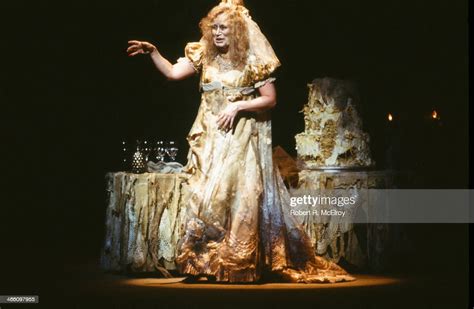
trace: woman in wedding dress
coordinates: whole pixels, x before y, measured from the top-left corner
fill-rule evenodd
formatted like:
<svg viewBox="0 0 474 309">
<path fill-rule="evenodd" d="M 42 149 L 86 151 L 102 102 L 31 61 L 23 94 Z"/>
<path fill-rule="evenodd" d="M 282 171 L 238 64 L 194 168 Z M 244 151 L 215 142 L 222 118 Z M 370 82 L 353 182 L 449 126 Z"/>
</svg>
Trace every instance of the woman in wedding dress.
<svg viewBox="0 0 474 309">
<path fill-rule="evenodd" d="M 188 176 L 185 186 L 190 194 L 181 207 L 186 207 L 186 222 L 183 236 L 178 246 L 177 266 L 181 273 L 194 277 L 205 276 L 218 282 L 256 282 L 266 275 L 276 275 L 279 280 L 290 282 L 334 282 L 355 280 L 347 272 L 334 263 L 316 255 L 308 236 L 294 218 L 289 213 L 289 194 L 272 160 L 271 126 L 270 111 L 276 104 L 276 92 L 271 73 L 281 64 L 269 43 L 249 14 L 241 1 L 224 1 L 210 11 L 200 24 L 202 40 L 187 44 L 184 57 L 173 65 L 161 55 L 155 46 L 148 42 L 129 41 L 128 55 L 149 54 L 158 70 L 170 80 L 181 80 L 196 73 L 200 74 L 201 104 L 195 121 L 187 137 L 189 144 L 188 162 L 184 169 Z"/>
</svg>

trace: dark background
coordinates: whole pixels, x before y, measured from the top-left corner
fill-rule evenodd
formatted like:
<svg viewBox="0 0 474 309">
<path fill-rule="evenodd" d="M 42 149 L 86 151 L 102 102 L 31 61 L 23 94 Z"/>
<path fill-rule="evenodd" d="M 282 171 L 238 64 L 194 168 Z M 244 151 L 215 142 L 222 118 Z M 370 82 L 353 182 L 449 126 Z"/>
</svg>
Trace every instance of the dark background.
<svg viewBox="0 0 474 309">
<path fill-rule="evenodd" d="M 118 169 L 120 142 L 159 138 L 177 140 L 180 145 L 179 160 L 184 164 L 187 151 L 186 136 L 193 122 L 199 104 L 198 77 L 181 82 L 169 82 L 156 71 L 148 56 L 127 57 L 125 51 L 129 39 L 147 40 L 157 45 L 164 56 L 173 61 L 182 56 L 186 42 L 199 40 L 198 22 L 217 1 L 186 1 L 166 1 L 102 2 L 74 1 L 62 4 L 49 2 L 31 3 L 26 1 L 2 4 L 2 62 L 0 95 L 5 111 L 2 116 L 3 138 L 25 147 L 24 159 L 46 158 L 48 169 L 64 172 L 63 168 L 80 165 L 83 173 L 99 174 Z M 468 173 L 468 80 L 467 1 L 354 1 L 340 0 L 323 2 L 305 1 L 248 1 L 247 7 L 271 42 L 282 63 L 277 72 L 278 105 L 273 113 L 274 145 L 279 145 L 294 156 L 294 135 L 304 130 L 303 116 L 299 112 L 307 101 L 307 86 L 314 78 L 329 77 L 354 80 L 358 85 L 361 96 L 360 112 L 363 116 L 365 129 L 371 134 L 373 155 L 379 168 L 385 168 L 387 145 L 396 144 L 394 167 L 424 173 L 432 171 L 431 175 L 419 181 L 418 187 L 466 188 Z M 441 121 L 429 120 L 434 109 L 441 115 Z M 390 128 L 386 117 L 390 111 L 395 118 Z"/>
<path fill-rule="evenodd" d="M 181 57 L 186 43 L 199 40 L 198 21 L 218 2 L 213 0 L 181 1 L 70 1 L 61 3 L 22 1 L 0 3 L 0 20 L 2 32 L 0 82 L 2 161 L 7 176 L 2 179 L 7 198 L 2 204 L 1 231 L 5 263 L 32 263 L 32 270 L 43 260 L 68 261 L 97 257 L 103 239 L 105 206 L 105 172 L 119 170 L 120 141 L 127 140 L 163 138 L 177 140 L 180 147 L 179 161 L 185 163 L 187 148 L 185 137 L 192 125 L 199 104 L 198 77 L 180 82 L 169 82 L 157 72 L 148 56 L 130 58 L 126 56 L 127 40 L 134 39 L 151 41 L 172 62 Z M 308 90 L 306 85 L 314 79 L 325 76 L 356 81 L 359 88 L 364 126 L 371 136 L 373 155 L 380 170 L 387 167 L 387 149 L 392 144 L 395 160 L 390 166 L 413 174 L 411 186 L 421 188 L 468 188 L 468 20 L 467 1 L 402 0 L 398 1 L 293 1 L 247 0 L 246 6 L 270 41 L 282 63 L 276 74 L 277 80 L 278 102 L 273 114 L 273 142 L 295 156 L 294 135 L 304 130 L 303 116 L 299 112 L 307 101 Z M 430 120 L 433 108 L 442 116 L 440 121 Z M 386 121 L 389 111 L 396 117 L 392 125 Z M 460 242 L 457 249 L 467 250 L 467 244 Z"/>
</svg>

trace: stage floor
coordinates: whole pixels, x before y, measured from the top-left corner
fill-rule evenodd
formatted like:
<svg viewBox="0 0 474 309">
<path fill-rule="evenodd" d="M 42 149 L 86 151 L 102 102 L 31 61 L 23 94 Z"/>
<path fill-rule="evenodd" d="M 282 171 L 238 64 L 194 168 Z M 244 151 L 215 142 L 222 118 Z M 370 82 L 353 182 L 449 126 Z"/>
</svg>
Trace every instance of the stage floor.
<svg viewBox="0 0 474 309">
<path fill-rule="evenodd" d="M 0 278 L 1 295 L 15 294 L 20 295 L 28 295 L 35 294 L 40 296 L 40 305 L 31 305 L 27 308 L 175 308 L 251 308 L 255 307 L 266 308 L 293 308 L 300 306 L 304 308 L 462 308 L 467 308 L 468 286 L 467 276 L 451 274 L 412 275 L 382 275 L 352 274 L 358 279 L 352 282 L 329 284 L 299 284 L 277 283 L 251 284 L 219 284 L 202 282 L 196 283 L 175 283 L 176 279 L 164 279 L 121 275 L 102 272 L 94 261 L 87 263 L 80 263 L 64 265 L 63 271 L 31 277 L 22 275 Z M 1 305 L 2 309 L 11 307 Z"/>
</svg>

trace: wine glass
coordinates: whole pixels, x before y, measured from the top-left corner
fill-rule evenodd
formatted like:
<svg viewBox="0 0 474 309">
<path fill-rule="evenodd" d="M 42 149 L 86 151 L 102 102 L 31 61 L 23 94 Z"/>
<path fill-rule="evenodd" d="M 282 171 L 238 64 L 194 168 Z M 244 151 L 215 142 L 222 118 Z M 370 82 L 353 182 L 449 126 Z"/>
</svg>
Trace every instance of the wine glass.
<svg viewBox="0 0 474 309">
<path fill-rule="evenodd" d="M 149 140 L 144 140 L 143 144 L 143 148 L 142 153 L 144 154 L 145 162 L 148 162 L 149 160 L 149 156 L 151 152 L 151 144 L 147 141 Z"/>
<path fill-rule="evenodd" d="M 155 157 L 157 160 L 157 162 L 163 162 L 166 153 L 163 141 L 160 140 L 156 142 L 155 149 Z"/>
<path fill-rule="evenodd" d="M 178 153 L 178 149 L 177 145 L 175 141 L 170 141 L 166 144 L 168 145 L 165 147 L 166 154 L 167 153 L 173 163 L 176 159 L 177 153 Z"/>
<path fill-rule="evenodd" d="M 121 152 L 121 169 L 126 170 L 130 167 L 130 160 L 131 146 L 126 140 L 122 140 L 120 144 L 121 148 L 120 150 Z"/>
</svg>

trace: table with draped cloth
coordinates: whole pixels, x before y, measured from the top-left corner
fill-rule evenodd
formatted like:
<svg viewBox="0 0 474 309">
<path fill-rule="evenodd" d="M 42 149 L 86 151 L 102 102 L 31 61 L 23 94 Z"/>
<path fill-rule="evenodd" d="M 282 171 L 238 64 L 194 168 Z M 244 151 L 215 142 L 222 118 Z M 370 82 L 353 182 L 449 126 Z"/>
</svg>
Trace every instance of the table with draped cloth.
<svg viewBox="0 0 474 309">
<path fill-rule="evenodd" d="M 118 172 L 106 174 L 108 198 L 106 210 L 106 229 L 104 243 L 101 254 L 101 266 L 103 270 L 133 273 L 157 272 L 170 277 L 168 270 L 176 270 L 175 260 L 178 242 L 183 235 L 185 209 L 181 206 L 186 194 L 183 185 L 186 178 L 185 174 L 144 173 L 140 174 Z M 389 241 L 388 225 L 375 224 L 363 226 L 363 234 L 357 233 L 352 224 L 331 224 L 324 226 L 325 234 L 321 236 L 321 224 L 306 223 L 305 229 L 309 234 L 317 254 L 325 257 L 337 263 L 341 258 L 360 269 L 382 269 L 384 252 L 393 240 Z M 353 172 L 327 173 L 323 171 L 301 171 L 300 176 L 300 186 L 318 188 L 325 187 L 329 184 L 340 188 L 351 187 L 355 184 L 367 188 L 386 188 L 391 186 L 386 182 L 391 180 L 390 176 L 383 172 Z"/>
<path fill-rule="evenodd" d="M 106 211 L 106 225 L 105 240 L 101 255 L 101 268 L 110 271 L 123 271 L 135 273 L 144 272 L 160 272 L 166 276 L 170 275 L 166 270 L 175 269 L 174 260 L 176 252 L 176 246 L 182 232 L 184 209 L 179 207 L 182 196 L 182 183 L 185 179 L 185 174 L 168 174 L 152 173 L 136 174 L 120 172 L 106 174 L 107 183 L 108 203 Z"/>
</svg>

